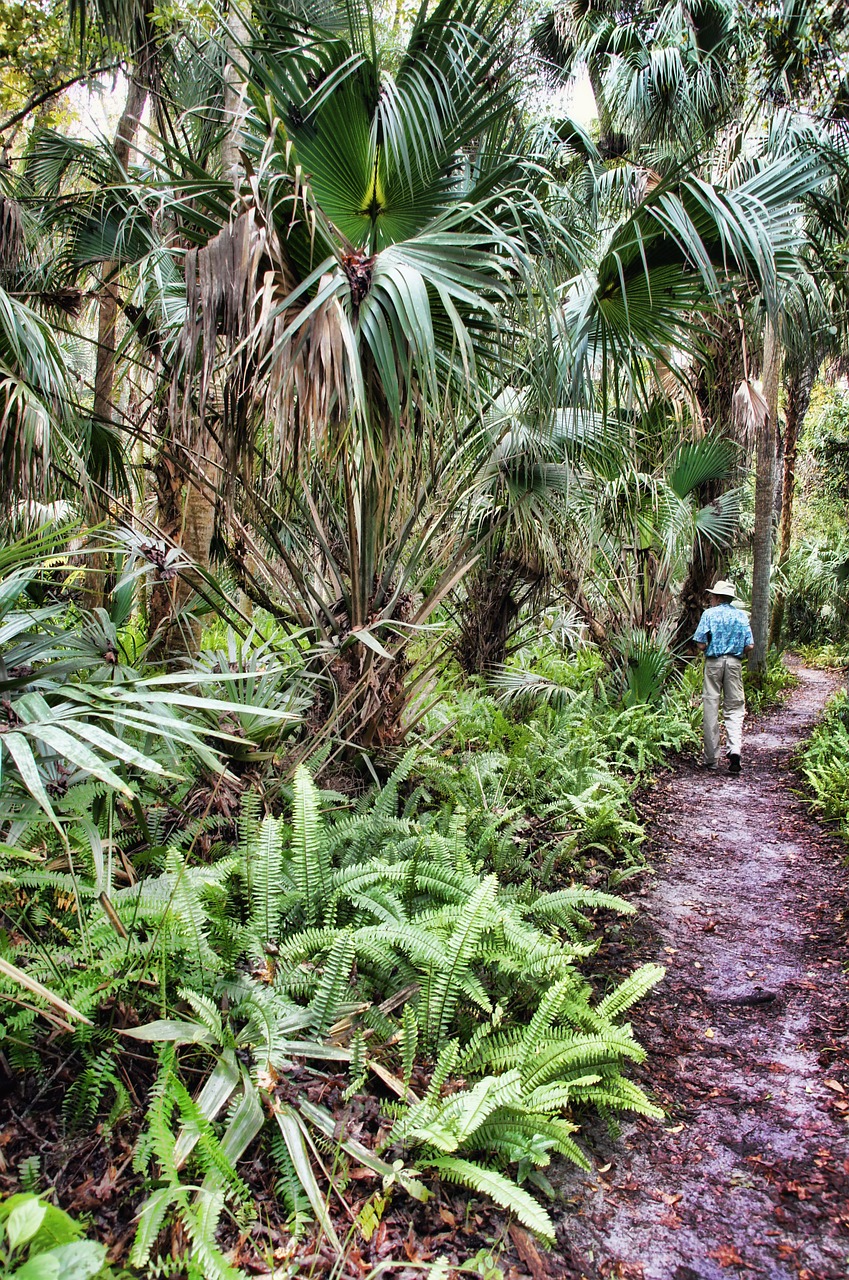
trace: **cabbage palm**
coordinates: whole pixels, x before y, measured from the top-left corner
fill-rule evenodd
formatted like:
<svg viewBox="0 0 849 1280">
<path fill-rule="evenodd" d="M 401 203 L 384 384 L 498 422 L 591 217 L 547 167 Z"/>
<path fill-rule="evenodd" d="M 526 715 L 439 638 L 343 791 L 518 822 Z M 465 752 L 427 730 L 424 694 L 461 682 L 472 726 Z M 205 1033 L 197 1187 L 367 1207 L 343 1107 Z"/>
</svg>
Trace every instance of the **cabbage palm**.
<svg viewBox="0 0 849 1280">
<path fill-rule="evenodd" d="M 665 156 L 673 158 L 715 136 L 717 130 L 741 108 L 744 96 L 748 31 L 741 7 L 731 0 L 672 0 L 656 5 L 625 8 L 615 0 L 562 0 L 541 17 L 535 33 L 536 46 L 553 74 L 568 78 L 580 65 L 587 67 L 599 114 L 602 151 L 608 156 L 645 154 L 652 164 L 662 165 Z"/>
<path fill-rule="evenodd" d="M 538 42 L 566 75 L 582 61 L 590 68 L 603 123 L 620 130 L 618 154 L 629 154 L 631 163 L 658 167 L 668 181 L 683 161 L 701 175 L 713 173 L 715 185 L 739 190 L 756 184 L 765 193 L 785 165 L 798 174 L 807 166 L 813 181 L 796 188 L 795 199 L 810 202 L 812 193 L 819 209 L 825 168 L 834 168 L 834 150 L 810 119 L 775 111 L 775 96 L 783 79 L 793 81 L 795 95 L 806 76 L 812 86 L 815 66 L 839 66 L 835 40 L 816 53 L 813 33 L 841 24 L 813 5 L 792 3 L 779 8 L 768 23 L 728 0 L 638 6 L 623 16 L 618 7 L 603 0 L 557 6 L 542 25 Z M 727 351 L 746 344 L 740 303 L 744 311 L 753 292 L 761 292 L 760 314 L 746 316 L 749 329 L 770 333 L 803 268 L 798 255 L 804 237 L 800 227 L 785 222 L 795 247 L 787 242 L 772 280 L 750 278 L 754 284 L 734 293 L 728 289 L 711 326 L 716 332 L 702 345 L 694 388 L 701 410 L 715 410 L 709 425 L 728 430 L 734 383 L 743 376 L 745 397 L 753 401 L 760 394 L 752 388 L 744 357 L 728 366 Z M 755 666 L 764 663 L 772 544 L 772 462 L 777 440 L 776 405 L 760 418 L 752 623 L 756 638 Z M 694 611 L 716 566 L 713 554 L 694 553 L 682 601 L 679 635 L 691 634 Z M 773 387 L 777 378 L 780 344 L 765 342 L 763 353 L 764 383 Z M 764 101 L 770 103 L 770 123 L 765 131 L 762 122 Z M 833 76 L 829 100 L 838 77 Z"/>
<path fill-rule="evenodd" d="M 272 11 L 241 53 L 248 105 L 240 140 L 248 171 L 234 220 L 219 217 L 220 187 L 205 174 L 172 185 L 171 213 L 194 247 L 184 255 L 187 307 L 173 325 L 173 425 L 203 454 L 204 431 L 214 435 L 230 485 L 253 470 L 254 482 L 241 490 L 240 509 L 259 527 L 298 617 L 326 647 L 336 692 L 349 707 L 343 718 L 360 741 L 386 740 L 398 734 L 404 650 L 411 629 L 423 625 L 475 556 L 474 540 L 462 526 L 468 487 L 490 442 L 482 411 L 513 361 L 516 333 L 546 306 L 545 260 L 569 249 L 569 237 L 544 215 L 534 192 L 542 177 L 531 140 L 516 122 L 518 83 L 504 22 L 470 0 L 444 0 L 431 15 L 419 14 L 398 65 L 390 73 L 376 48 L 371 15 L 322 28 L 282 9 Z M 538 325 L 545 341 L 552 325 Z"/>
<path fill-rule="evenodd" d="M 797 261 L 799 200 L 821 181 L 821 170 L 809 155 L 758 159 L 711 185 L 681 164 L 664 179 L 646 183 L 632 166 L 609 171 L 587 138 L 581 148 L 588 174 L 553 195 L 565 222 L 579 192 L 584 198 L 581 270 L 562 287 L 563 335 L 555 345 L 554 366 L 545 348 L 534 356 L 536 382 L 554 385 L 560 406 L 554 417 L 527 392 L 522 396 L 509 433 L 512 451 L 497 460 L 508 517 L 487 545 L 460 607 L 462 665 L 475 670 L 503 661 L 507 636 L 525 599 L 543 594 L 560 579 L 598 639 L 605 635 L 605 628 L 589 607 L 579 585 L 593 553 L 587 534 L 596 525 L 589 515 L 577 537 L 571 523 L 574 504 L 566 500 L 567 460 L 577 464 L 576 477 L 593 470 L 593 452 L 604 439 L 606 424 L 612 434 L 616 476 L 627 485 L 632 472 L 643 470 L 637 452 L 623 449 L 622 415 L 642 410 L 641 432 L 650 421 L 659 440 L 665 437 L 657 406 L 665 401 L 665 417 L 680 419 L 683 401 L 693 417 L 710 327 L 734 287 L 743 292 L 755 288 L 773 298 L 792 276 Z M 723 489 L 732 479 L 732 469 L 726 464 L 701 476 L 698 506 L 723 508 Z M 724 542 L 697 534 L 693 544 L 700 563 L 713 559 Z M 696 420 L 683 429 L 698 436 L 701 426 Z M 630 598 L 623 605 L 625 618 L 634 613 Z"/>
</svg>

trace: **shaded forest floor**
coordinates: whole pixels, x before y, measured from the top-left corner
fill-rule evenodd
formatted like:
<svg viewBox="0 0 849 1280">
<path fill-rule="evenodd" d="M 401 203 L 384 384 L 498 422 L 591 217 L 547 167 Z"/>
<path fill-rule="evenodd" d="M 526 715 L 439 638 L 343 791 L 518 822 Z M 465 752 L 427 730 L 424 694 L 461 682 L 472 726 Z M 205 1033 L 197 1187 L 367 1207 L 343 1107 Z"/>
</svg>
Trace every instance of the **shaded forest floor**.
<svg viewBox="0 0 849 1280">
<path fill-rule="evenodd" d="M 393 1200 L 370 1242 L 352 1243 L 340 1269 L 324 1241 L 308 1238 L 296 1246 L 278 1229 L 273 1172 L 258 1160 L 242 1171 L 265 1210 L 260 1228 L 227 1241 L 231 1259 L 251 1272 L 267 1272 L 256 1230 L 273 1255 L 279 1279 L 300 1274 L 364 1277 L 390 1259 L 397 1280 L 413 1280 L 424 1271 L 403 1264 L 480 1259 L 465 1271 L 503 1280 L 714 1280 L 735 1275 L 785 1280 L 842 1280 L 849 1272 L 849 1061 L 846 976 L 849 883 L 843 846 L 809 816 L 790 761 L 839 681 L 831 674 L 799 669 L 800 684 L 781 709 L 747 728 L 743 776 L 701 772 L 684 760 L 644 798 L 655 875 L 640 893 L 637 918 L 608 935 L 592 966 L 602 981 L 652 959 L 667 965 L 667 978 L 634 1012 L 635 1031 L 649 1053 L 639 1078 L 668 1112 L 666 1122 L 627 1122 L 615 1140 L 596 1119 L 581 1134 L 596 1166 L 591 1176 L 562 1165 L 552 1173 L 559 1194 L 550 1209 L 559 1226 L 557 1250 L 546 1253 L 496 1208 L 444 1185 L 426 1206 L 402 1196 Z M 131 1158 L 142 1106 L 111 1132 L 100 1125 L 68 1142 L 60 1113 L 71 1079 L 59 1054 L 57 1068 L 44 1084 L 5 1101 L 9 1110 L 0 1135 L 0 1191 L 18 1189 L 22 1160 L 39 1156 L 42 1185 L 55 1186 L 62 1207 L 87 1216 L 117 1262 L 126 1258 L 143 1192 Z M 146 1087 L 152 1079 L 149 1060 L 127 1058 L 127 1077 Z M 347 1080 L 322 1079 L 322 1101 L 333 1108 Z M 373 1187 L 351 1185 L 345 1193 L 354 1209 Z"/>
<path fill-rule="evenodd" d="M 616 1142 L 598 1125 L 591 1137 L 596 1173 L 566 1172 L 559 1183 L 568 1211 L 560 1218 L 560 1259 L 550 1259 L 549 1274 L 567 1277 L 628 1277 L 634 1280 L 714 1280 L 736 1274 L 782 1280 L 837 1280 L 849 1274 L 849 1064 L 846 975 L 849 879 L 843 865 L 846 849 L 811 818 L 797 794 L 791 759 L 839 682 L 831 674 L 799 669 L 800 684 L 781 708 L 749 728 L 744 744 L 744 773 L 737 778 L 680 765 L 649 797 L 653 859 L 657 872 L 634 925 L 617 944 L 607 943 L 600 957 L 629 971 L 637 960 L 655 959 L 667 965 L 667 978 L 635 1012 L 634 1027 L 649 1053 L 641 1077 L 668 1112 L 666 1124 L 628 1123 Z"/>
</svg>

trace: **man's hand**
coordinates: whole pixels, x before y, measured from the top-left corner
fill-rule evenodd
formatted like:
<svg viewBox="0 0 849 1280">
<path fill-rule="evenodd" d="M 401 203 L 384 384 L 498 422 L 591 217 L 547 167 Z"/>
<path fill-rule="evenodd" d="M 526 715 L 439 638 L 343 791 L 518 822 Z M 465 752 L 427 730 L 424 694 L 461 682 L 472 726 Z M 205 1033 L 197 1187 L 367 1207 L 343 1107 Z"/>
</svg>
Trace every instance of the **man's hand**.
<svg viewBox="0 0 849 1280">
<path fill-rule="evenodd" d="M 706 651 L 707 643 L 703 642 L 696 641 L 696 645 L 699 651 L 702 652 Z"/>
<path fill-rule="evenodd" d="M 745 657 L 747 655 L 754 650 L 754 644 L 750 644 L 746 646 L 745 645 L 743 653 Z"/>
</svg>

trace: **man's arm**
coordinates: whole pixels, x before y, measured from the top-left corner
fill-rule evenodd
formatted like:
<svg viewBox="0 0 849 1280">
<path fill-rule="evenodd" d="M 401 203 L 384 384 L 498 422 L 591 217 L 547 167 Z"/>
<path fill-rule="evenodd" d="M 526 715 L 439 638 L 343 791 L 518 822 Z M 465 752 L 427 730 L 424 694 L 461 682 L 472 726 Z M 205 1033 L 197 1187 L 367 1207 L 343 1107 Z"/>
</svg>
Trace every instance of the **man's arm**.
<svg viewBox="0 0 849 1280">
<path fill-rule="evenodd" d="M 711 634 L 707 625 L 706 614 L 703 613 L 693 637 L 693 641 L 700 652 L 704 652 L 711 638 Z"/>
</svg>

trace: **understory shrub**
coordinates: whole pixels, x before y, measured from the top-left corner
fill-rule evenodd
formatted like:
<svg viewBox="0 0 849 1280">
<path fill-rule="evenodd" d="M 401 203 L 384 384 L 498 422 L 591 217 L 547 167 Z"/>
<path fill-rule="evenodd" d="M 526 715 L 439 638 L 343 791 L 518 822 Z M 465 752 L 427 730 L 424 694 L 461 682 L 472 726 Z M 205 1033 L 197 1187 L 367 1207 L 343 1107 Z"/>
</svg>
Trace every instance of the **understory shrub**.
<svg viewBox="0 0 849 1280">
<path fill-rule="evenodd" d="M 586 855 L 599 855 L 607 861 L 614 880 L 643 862 L 639 851 L 645 834 L 633 804 L 634 791 L 674 752 L 696 748 L 700 740 L 700 673 L 693 664 L 656 701 L 625 704 L 610 689 L 603 662 L 596 650 L 574 662 L 544 649 L 528 666 L 506 670 L 492 681 L 490 690 L 450 692 L 428 720 L 427 731 L 440 749 L 417 763 L 427 801 L 461 804 L 497 872 L 515 879 L 527 874 L 536 885 L 573 868 L 586 872 Z"/>
<path fill-rule="evenodd" d="M 204 1275 L 230 1273 L 215 1243 L 215 1229 L 226 1204 L 238 1215 L 250 1215 L 251 1196 L 235 1165 L 256 1140 L 280 1163 L 283 1183 L 300 1185 L 310 1208 L 334 1240 L 305 1144 L 338 1139 L 337 1116 L 294 1094 L 286 1082 L 296 1062 L 310 1073 L 345 1069 L 353 1096 L 372 1075 L 396 1088 L 397 1101 L 383 1109 L 389 1122 L 355 1158 L 386 1179 L 401 1160 L 401 1186 L 424 1197 L 427 1171 L 492 1196 L 543 1237 L 554 1236 L 547 1213 L 517 1181 L 548 1163 L 553 1153 L 586 1163 L 573 1137 L 576 1106 L 660 1114 L 622 1069 L 644 1055 L 621 1016 L 662 974 L 648 965 L 598 1000 L 578 967 L 594 947 L 585 912 L 633 910 L 622 900 L 575 885 L 546 892 L 526 882 L 513 888 L 488 869 L 486 851 L 474 844 L 463 807 L 450 804 L 416 814 L 422 791 L 401 797 L 415 758 L 410 753 L 376 796 L 350 810 L 331 812 L 303 767 L 296 773 L 289 815 L 263 817 L 256 792 L 246 795 L 237 845 L 216 844 L 199 854 L 198 826 L 165 850 L 162 870 L 124 888 L 99 879 L 97 860 L 79 843 L 63 863 L 44 818 L 35 817 L 16 832 L 24 855 L 5 847 L 3 874 L 27 909 L 27 940 L 14 948 L 14 960 L 36 993 L 42 983 L 86 1021 L 72 1036 L 81 1069 L 68 1101 L 67 1119 L 78 1123 L 107 1108 L 112 1121 L 129 1104 L 115 1062 L 128 1037 L 156 1046 L 156 1080 L 135 1165 L 157 1184 L 142 1214 L 133 1259 L 141 1267 L 155 1255 L 159 1230 L 177 1215 Z M 4 1022 L 13 1064 L 38 1071 L 35 1005 L 7 1004 Z M 271 1144 L 264 1118 L 269 1111 L 283 1139 Z M 201 1071 L 206 1081 L 199 1093 L 189 1087 Z"/>
<path fill-rule="evenodd" d="M 800 645 L 796 646 L 796 651 L 803 662 L 807 666 L 819 669 L 840 669 L 849 666 L 849 643 L 842 643 L 828 642 L 826 643 Z"/>
<path fill-rule="evenodd" d="M 743 674 L 747 711 L 749 715 L 759 715 L 782 701 L 786 693 L 798 684 L 797 678 L 784 661 L 782 654 L 773 649 L 768 652 L 766 667 L 759 681 L 752 680 L 749 674 L 747 663 L 743 662 Z"/>
<path fill-rule="evenodd" d="M 838 830 L 845 839 L 849 840 L 849 693 L 842 689 L 831 700 L 823 717 L 798 755 L 801 771 L 812 796 L 815 809 L 825 818 L 835 821 Z"/>
<path fill-rule="evenodd" d="M 689 667 L 652 702 L 622 702 L 615 680 L 594 650 L 571 660 L 544 650 L 486 690 L 450 692 L 424 724 L 423 743 L 400 759 L 387 782 L 354 800 L 318 787 L 302 765 L 291 782 L 257 772 L 264 725 L 251 722 L 253 690 L 264 708 L 278 708 L 278 694 L 264 674 L 262 639 L 235 652 L 225 641 L 205 659 L 205 679 L 230 669 L 248 676 L 227 713 L 240 733 L 259 737 L 252 755 L 227 746 L 230 771 L 204 784 L 192 776 L 143 804 L 96 777 L 74 780 L 52 799 L 52 817 L 31 800 L 6 817 L 0 871 L 10 901 L 0 951 L 5 1050 L 14 1069 L 45 1080 L 39 1045 L 45 1018 L 66 1045 L 75 1076 L 63 1102 L 67 1129 L 139 1119 L 118 1063 L 132 1041 L 146 1113 L 133 1160 L 148 1189 L 131 1258 L 136 1267 L 161 1271 L 164 1234 L 178 1222 L 192 1275 L 233 1280 L 220 1235 L 227 1221 L 244 1231 L 257 1209 L 241 1160 L 250 1153 L 277 1172 L 277 1194 L 293 1234 L 316 1222 L 334 1249 L 344 1251 L 327 1208 L 327 1170 L 341 1195 L 353 1168 L 376 1183 L 356 1226 L 367 1239 L 393 1194 L 427 1199 L 434 1176 L 490 1197 L 547 1240 L 554 1228 L 538 1197 L 553 1194 L 543 1171 L 554 1155 L 587 1164 L 575 1133 L 587 1108 L 661 1115 L 627 1071 L 644 1057 L 624 1015 L 663 973 L 651 965 L 597 991 L 582 971 L 597 947 L 600 913 L 630 913 L 631 905 L 605 891 L 644 866 L 634 790 L 674 752 L 698 743 L 699 671 Z"/>
</svg>

